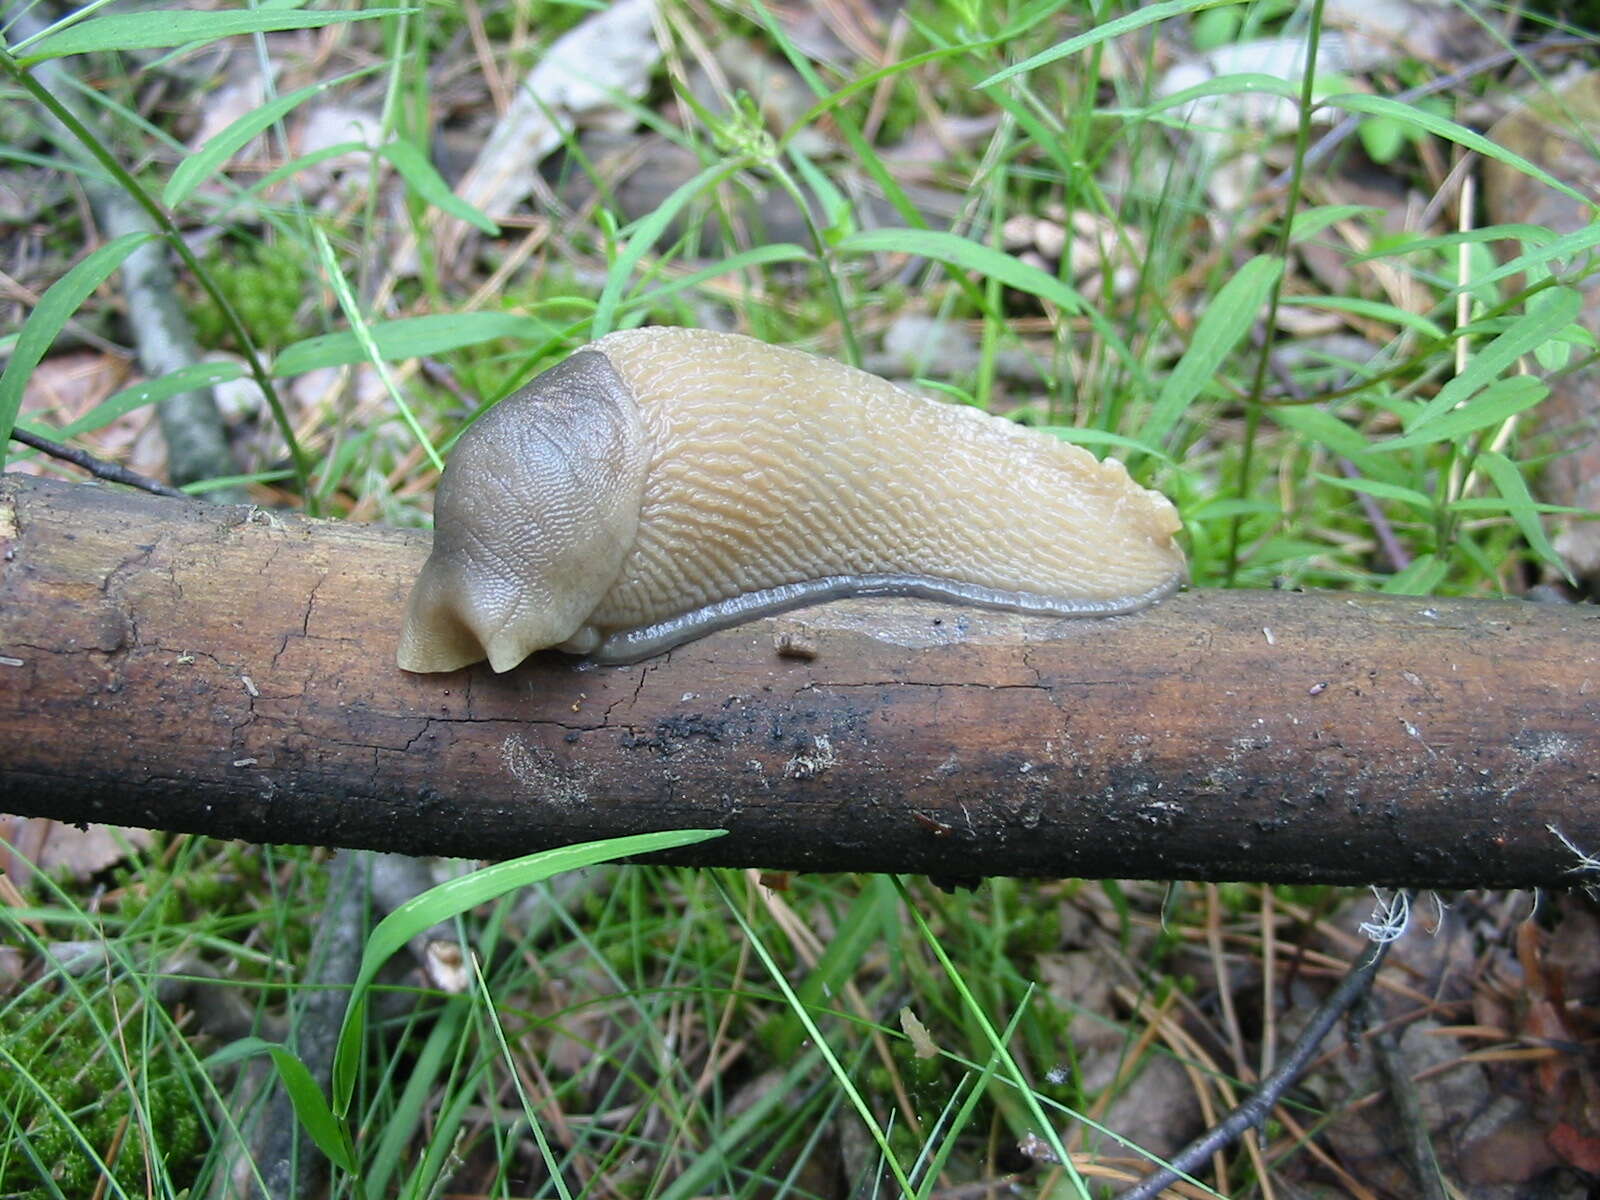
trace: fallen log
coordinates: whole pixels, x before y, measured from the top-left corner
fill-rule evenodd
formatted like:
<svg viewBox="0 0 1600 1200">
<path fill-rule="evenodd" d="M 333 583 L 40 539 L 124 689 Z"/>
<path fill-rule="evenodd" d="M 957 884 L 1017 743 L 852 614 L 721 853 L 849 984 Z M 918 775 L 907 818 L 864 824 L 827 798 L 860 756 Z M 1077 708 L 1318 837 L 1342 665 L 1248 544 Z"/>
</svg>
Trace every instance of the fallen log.
<svg viewBox="0 0 1600 1200">
<path fill-rule="evenodd" d="M 637 666 L 589 668 L 551 651 L 502 676 L 481 666 L 447 675 L 406 675 L 393 662 L 405 593 L 428 547 L 428 535 L 6 475 L 0 478 L 0 811 L 255 839 L 492 858 L 578 841 L 678 826 L 727 828 L 727 836 L 679 853 L 673 861 L 814 870 L 1343 882 L 1425 886 L 1559 886 L 1584 882 L 1576 849 L 1600 851 L 1600 609 L 1519 602 L 1263 592 L 1192 592 L 1133 616 L 1072 622 L 889 599 L 834 603 L 728 630 Z"/>
</svg>

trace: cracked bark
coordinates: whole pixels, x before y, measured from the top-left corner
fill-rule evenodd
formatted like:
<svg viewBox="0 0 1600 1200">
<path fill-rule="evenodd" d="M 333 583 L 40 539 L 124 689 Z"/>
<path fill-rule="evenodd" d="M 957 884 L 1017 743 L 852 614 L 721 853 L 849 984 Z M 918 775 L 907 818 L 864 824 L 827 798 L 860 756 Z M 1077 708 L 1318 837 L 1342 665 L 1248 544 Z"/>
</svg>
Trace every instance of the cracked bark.
<svg viewBox="0 0 1600 1200">
<path fill-rule="evenodd" d="M 1600 847 L 1600 611 L 1509 602 L 1242 592 L 1185 594 L 1141 615 L 1095 621 L 1052 621 L 919 602 L 837 602 L 726 631 L 639 666 L 586 669 L 552 652 L 500 677 L 483 667 L 436 677 L 405 675 L 392 662 L 403 598 L 428 546 L 426 534 L 297 518 L 15 476 L 0 478 L 0 809 L 73 821 L 104 821 L 272 841 L 498 858 L 547 846 L 667 827 L 721 827 L 729 836 L 677 854 L 676 861 L 818 870 L 1367 882 L 1414 886 L 1564 886 L 1583 882 L 1573 850 Z M 777 653 L 798 632 L 817 653 L 807 660 Z"/>
</svg>

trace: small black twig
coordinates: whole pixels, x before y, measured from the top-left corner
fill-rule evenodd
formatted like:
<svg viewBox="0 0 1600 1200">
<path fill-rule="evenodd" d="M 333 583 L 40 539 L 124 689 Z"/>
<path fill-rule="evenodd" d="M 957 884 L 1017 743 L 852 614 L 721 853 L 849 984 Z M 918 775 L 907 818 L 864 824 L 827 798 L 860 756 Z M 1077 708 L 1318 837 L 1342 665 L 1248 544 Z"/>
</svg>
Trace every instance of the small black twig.
<svg viewBox="0 0 1600 1200">
<path fill-rule="evenodd" d="M 48 439 L 20 428 L 14 428 L 11 433 L 12 439 L 52 457 L 74 464 L 98 478 L 148 491 L 159 495 L 183 499 L 192 499 L 187 493 L 122 466 L 106 461 L 84 451 Z"/>
<path fill-rule="evenodd" d="M 1396 1033 L 1389 1029 L 1379 1028 L 1371 1035 L 1371 1047 L 1375 1061 L 1396 1115 L 1405 1147 L 1407 1164 L 1419 1188 L 1420 1200 L 1448 1200 L 1432 1148 L 1427 1124 L 1416 1085 L 1402 1058 Z M 1352 1012 L 1364 1025 L 1373 1022 L 1372 998 L 1369 992 Z"/>
<path fill-rule="evenodd" d="M 1170 1163 L 1121 1193 L 1117 1200 L 1154 1200 L 1164 1188 L 1202 1167 L 1211 1156 L 1236 1142 L 1245 1132 L 1258 1127 L 1309 1065 L 1329 1031 L 1344 1013 L 1366 993 L 1391 944 L 1386 940 L 1373 943 L 1330 995 L 1321 1004 L 1284 1059 L 1263 1080 L 1258 1090 L 1209 1130 L 1176 1155 Z"/>
</svg>

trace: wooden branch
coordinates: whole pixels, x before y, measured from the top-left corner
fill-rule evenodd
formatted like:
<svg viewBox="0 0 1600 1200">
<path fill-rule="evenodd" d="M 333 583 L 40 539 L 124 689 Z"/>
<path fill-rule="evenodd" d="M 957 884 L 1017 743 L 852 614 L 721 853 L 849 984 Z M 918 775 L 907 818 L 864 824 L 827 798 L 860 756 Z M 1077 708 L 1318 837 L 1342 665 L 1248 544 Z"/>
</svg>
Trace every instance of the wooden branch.
<svg viewBox="0 0 1600 1200">
<path fill-rule="evenodd" d="M 1600 851 L 1600 610 L 1529 603 L 1242 592 L 1185 594 L 1141 615 L 1097 621 L 1051 621 L 915 602 L 836 603 L 724 632 L 639 666 L 585 669 L 552 652 L 500 677 L 481 667 L 445 676 L 407 676 L 392 661 L 403 599 L 428 545 L 423 535 L 6 475 L 0 486 L 0 809 L 73 821 L 105 821 L 237 837 L 495 858 L 564 843 L 669 827 L 726 827 L 730 835 L 681 853 L 676 861 L 816 870 L 915 871 L 965 879 L 989 874 L 1172 877 L 1453 886 L 1564 885 L 1582 881 L 1573 849 Z"/>
</svg>

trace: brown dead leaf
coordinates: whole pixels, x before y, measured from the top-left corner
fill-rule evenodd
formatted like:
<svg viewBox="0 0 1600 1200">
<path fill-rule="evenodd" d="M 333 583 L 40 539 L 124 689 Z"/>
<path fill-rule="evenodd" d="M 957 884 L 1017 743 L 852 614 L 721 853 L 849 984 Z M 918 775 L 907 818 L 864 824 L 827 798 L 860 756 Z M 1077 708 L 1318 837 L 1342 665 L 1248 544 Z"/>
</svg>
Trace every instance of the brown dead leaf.
<svg viewBox="0 0 1600 1200">
<path fill-rule="evenodd" d="M 143 850 L 151 844 L 152 835 L 149 830 L 122 828 L 96 824 L 81 827 L 46 819 L 0 815 L 0 831 L 11 849 L 0 850 L 0 869 L 19 886 L 24 886 L 35 870 L 51 871 L 65 868 L 75 880 L 85 880 L 121 861 L 129 849 Z"/>
<path fill-rule="evenodd" d="M 1549 1145 L 1567 1163 L 1592 1175 L 1600 1175 L 1600 1138 L 1582 1133 L 1566 1122 L 1561 1122 L 1552 1128 L 1548 1136 Z"/>
</svg>

